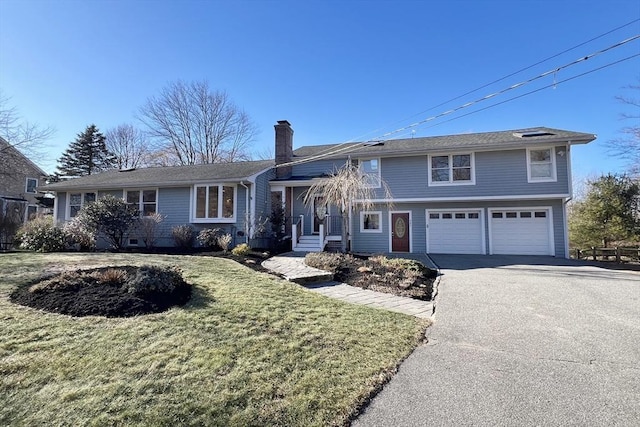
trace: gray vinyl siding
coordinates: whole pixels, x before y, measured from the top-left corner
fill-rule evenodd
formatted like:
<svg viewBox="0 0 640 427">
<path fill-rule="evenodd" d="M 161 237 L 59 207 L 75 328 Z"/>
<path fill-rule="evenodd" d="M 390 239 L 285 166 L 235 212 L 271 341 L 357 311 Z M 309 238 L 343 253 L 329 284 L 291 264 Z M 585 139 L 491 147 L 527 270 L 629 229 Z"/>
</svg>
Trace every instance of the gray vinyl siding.
<svg viewBox="0 0 640 427">
<path fill-rule="evenodd" d="M 552 207 L 552 224 L 554 239 L 555 256 L 561 258 L 566 256 L 565 249 L 565 238 L 564 227 L 565 223 L 563 201 L 559 199 L 554 200 L 500 201 L 466 202 L 412 203 L 398 203 L 393 206 L 392 211 L 411 211 L 411 217 L 410 225 L 411 231 L 411 245 L 413 253 L 425 253 L 427 236 L 426 221 L 426 209 L 481 209 L 484 216 L 484 225 L 486 248 L 486 253 L 489 254 L 489 223 L 488 208 L 507 208 Z M 352 250 L 356 252 L 383 253 L 390 251 L 389 228 L 389 208 L 385 205 L 379 205 L 370 211 L 382 211 L 381 222 L 382 233 L 360 233 L 360 215 L 357 211 L 352 217 Z"/>
<path fill-rule="evenodd" d="M 255 182 L 255 211 L 256 217 L 262 216 L 267 217 L 271 215 L 271 189 L 269 181 L 275 179 L 275 169 L 271 169 L 257 176 Z"/>
<path fill-rule="evenodd" d="M 429 185 L 428 178 L 428 163 L 429 159 L 427 155 L 411 157 L 393 157 L 381 159 L 381 176 L 388 186 L 394 199 L 413 198 L 474 197 L 496 197 L 517 195 L 522 196 L 552 194 L 569 194 L 567 156 L 555 155 L 557 175 L 557 180 L 552 182 L 529 183 L 527 177 L 526 150 L 520 150 L 480 152 L 475 153 L 475 184 L 451 185 Z M 378 189 L 376 197 L 383 198 L 383 192 Z M 565 147 L 556 147 L 556 151 L 561 150 L 567 151 Z"/>
<path fill-rule="evenodd" d="M 296 177 L 301 176 L 308 176 L 312 177 L 319 176 L 330 173 L 344 166 L 347 159 L 345 157 L 344 159 L 320 160 L 293 165 L 292 170 L 292 176 Z"/>
</svg>

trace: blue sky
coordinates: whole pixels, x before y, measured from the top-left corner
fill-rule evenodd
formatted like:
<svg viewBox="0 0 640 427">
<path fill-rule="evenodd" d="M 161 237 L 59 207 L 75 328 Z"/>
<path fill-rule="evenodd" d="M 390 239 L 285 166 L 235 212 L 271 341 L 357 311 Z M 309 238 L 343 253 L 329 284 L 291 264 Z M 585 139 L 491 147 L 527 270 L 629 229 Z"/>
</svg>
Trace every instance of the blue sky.
<svg viewBox="0 0 640 427">
<path fill-rule="evenodd" d="M 123 123 L 136 124 L 135 113 L 148 97 L 155 95 L 171 80 L 207 80 L 212 88 L 224 90 L 253 118 L 261 132 L 254 143 L 255 153 L 272 150 L 275 121 L 287 118 L 295 129 L 294 146 L 300 146 L 368 139 L 440 113 L 554 69 L 640 33 L 640 20 L 583 46 L 443 106 L 432 107 L 640 18 L 640 3 L 636 0 L 568 1 L 248 1 L 71 1 L 1 0 L 0 5 L 0 88 L 26 119 L 57 128 L 41 166 L 53 173 L 59 156 L 77 134 L 93 122 L 103 131 Z M 640 81 L 639 57 L 464 117 L 460 116 L 505 100 L 640 53 L 639 39 L 508 93 L 415 128 L 415 137 L 545 126 L 598 134 L 596 142 L 573 149 L 573 173 L 578 179 L 624 170 L 623 162 L 607 155 L 605 141 L 615 138 L 624 123 L 618 115 L 629 110 L 614 99 L 625 92 L 623 87 Z"/>
</svg>

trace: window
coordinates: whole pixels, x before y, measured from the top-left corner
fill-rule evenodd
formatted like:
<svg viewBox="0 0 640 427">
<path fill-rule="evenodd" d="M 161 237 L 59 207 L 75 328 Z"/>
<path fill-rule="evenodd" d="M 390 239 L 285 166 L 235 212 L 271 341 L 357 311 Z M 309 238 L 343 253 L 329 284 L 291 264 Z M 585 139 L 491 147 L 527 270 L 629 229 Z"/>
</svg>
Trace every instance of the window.
<svg viewBox="0 0 640 427">
<path fill-rule="evenodd" d="M 38 180 L 34 178 L 26 178 L 26 185 L 25 192 L 33 194 L 37 193 Z"/>
<path fill-rule="evenodd" d="M 374 187 L 376 188 L 381 186 L 380 161 L 379 159 L 369 159 L 365 160 L 359 160 L 359 166 L 361 170 L 367 177 L 368 182 L 370 187 Z"/>
<path fill-rule="evenodd" d="M 520 212 L 520 218 L 531 218 L 531 212 L 530 212 L 522 211 L 524 212 Z"/>
<path fill-rule="evenodd" d="M 465 219 L 466 217 L 465 213 L 455 213 L 455 218 L 458 219 Z"/>
<path fill-rule="evenodd" d="M 497 218 L 495 219 L 502 218 L 503 218 L 503 213 L 501 212 L 493 212 L 492 214 L 492 218 Z"/>
<path fill-rule="evenodd" d="M 83 206 L 88 203 L 96 201 L 96 193 L 90 192 L 86 193 L 68 193 L 68 218 L 75 217 Z"/>
<path fill-rule="evenodd" d="M 547 148 L 543 149 L 527 149 L 527 162 L 528 182 L 535 182 L 556 181 L 555 150 L 552 148 Z"/>
<path fill-rule="evenodd" d="M 517 212 L 506 212 L 506 218 L 517 218 Z"/>
<path fill-rule="evenodd" d="M 381 226 L 381 212 L 377 211 L 378 212 L 361 212 L 360 217 L 361 221 L 360 222 L 361 226 L 360 231 L 363 233 L 372 233 L 374 232 L 379 233 L 382 231 Z"/>
<path fill-rule="evenodd" d="M 546 218 L 546 212 L 544 211 L 538 211 L 534 213 L 535 217 L 536 218 Z"/>
<path fill-rule="evenodd" d="M 442 215 L 442 219 L 451 219 L 453 218 L 452 213 L 443 213 Z"/>
<path fill-rule="evenodd" d="M 127 190 L 125 199 L 127 203 L 132 205 L 138 208 L 142 216 L 149 216 L 157 212 L 157 190 L 154 189 L 150 190 Z"/>
<path fill-rule="evenodd" d="M 476 213 L 468 213 L 468 218 L 471 219 L 479 219 L 479 213 L 475 212 Z"/>
<path fill-rule="evenodd" d="M 194 209 L 195 217 L 192 219 L 196 222 L 232 222 L 235 220 L 236 192 L 236 187 L 228 185 L 207 185 L 203 186 L 195 186 L 195 193 Z"/>
<path fill-rule="evenodd" d="M 429 216 L 430 219 L 438 219 L 440 218 L 440 214 L 438 213 L 430 213 Z"/>
<path fill-rule="evenodd" d="M 474 159 L 473 154 L 456 154 L 452 155 L 447 155 L 431 156 L 429 166 L 430 171 L 429 180 L 430 184 L 438 185 L 449 184 L 474 184 L 474 166 L 473 168 Z"/>
</svg>

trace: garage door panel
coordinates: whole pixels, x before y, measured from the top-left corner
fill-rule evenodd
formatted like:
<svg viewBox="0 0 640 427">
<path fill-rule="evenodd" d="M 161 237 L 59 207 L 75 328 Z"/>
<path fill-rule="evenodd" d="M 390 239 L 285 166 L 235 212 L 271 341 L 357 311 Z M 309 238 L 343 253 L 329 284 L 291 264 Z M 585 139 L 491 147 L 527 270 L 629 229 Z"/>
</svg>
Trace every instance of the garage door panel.
<svg viewBox="0 0 640 427">
<path fill-rule="evenodd" d="M 552 255 L 550 232 L 550 216 L 548 210 L 535 209 L 521 211 L 507 210 L 493 210 L 490 216 L 491 226 L 491 248 L 493 254 L 532 255 Z"/>
<path fill-rule="evenodd" d="M 457 254 L 480 254 L 484 253 L 483 240 L 483 229 L 479 211 L 429 211 L 427 216 L 428 220 L 428 249 L 430 253 Z"/>
</svg>

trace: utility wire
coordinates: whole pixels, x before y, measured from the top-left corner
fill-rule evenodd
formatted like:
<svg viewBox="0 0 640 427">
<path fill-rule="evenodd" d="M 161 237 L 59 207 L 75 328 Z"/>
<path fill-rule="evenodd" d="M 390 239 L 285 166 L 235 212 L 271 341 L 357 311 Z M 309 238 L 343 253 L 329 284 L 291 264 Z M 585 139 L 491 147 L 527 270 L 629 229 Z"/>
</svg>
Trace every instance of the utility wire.
<svg viewBox="0 0 640 427">
<path fill-rule="evenodd" d="M 402 120 L 395 121 L 392 125 L 395 125 L 403 122 L 411 118 L 422 115 L 428 112 L 452 102 L 460 99 L 471 94 L 521 73 L 534 67 L 592 42 L 621 29 L 640 21 L 640 17 L 610 30 L 592 38 L 539 61 L 533 64 L 520 69 L 502 77 L 485 84 L 477 88 L 443 102 L 436 105 Z M 379 129 L 366 133 L 359 137 L 354 138 L 349 142 L 352 142 L 367 135 L 375 133 L 383 128 L 379 128 Z"/>
<path fill-rule="evenodd" d="M 400 128 L 386 133 L 375 139 L 371 139 L 354 145 L 346 145 L 353 142 L 344 142 L 313 156 L 285 163 L 277 166 L 289 166 L 308 162 L 335 155 L 350 150 L 354 150 L 358 148 L 388 140 L 390 136 L 409 130 L 428 122 L 470 107 L 474 105 L 531 83 L 535 81 L 600 55 L 631 42 L 640 39 L 640 35 L 636 35 L 622 41 L 558 67 L 547 71 L 527 80 L 522 81 L 506 88 L 469 102 L 457 107 Z M 530 94 L 546 88 L 552 87 L 559 82 L 554 83 L 532 92 L 526 94 Z M 613 65 L 619 63 L 637 56 L 635 55 L 611 64 Z M 487 108 L 476 110 L 481 112 Z M 601 67 L 596 69 L 596 71 L 606 67 Z M 518 96 L 511 99 L 517 99 L 522 96 Z M 500 103 L 494 105 L 500 105 Z"/>
</svg>

